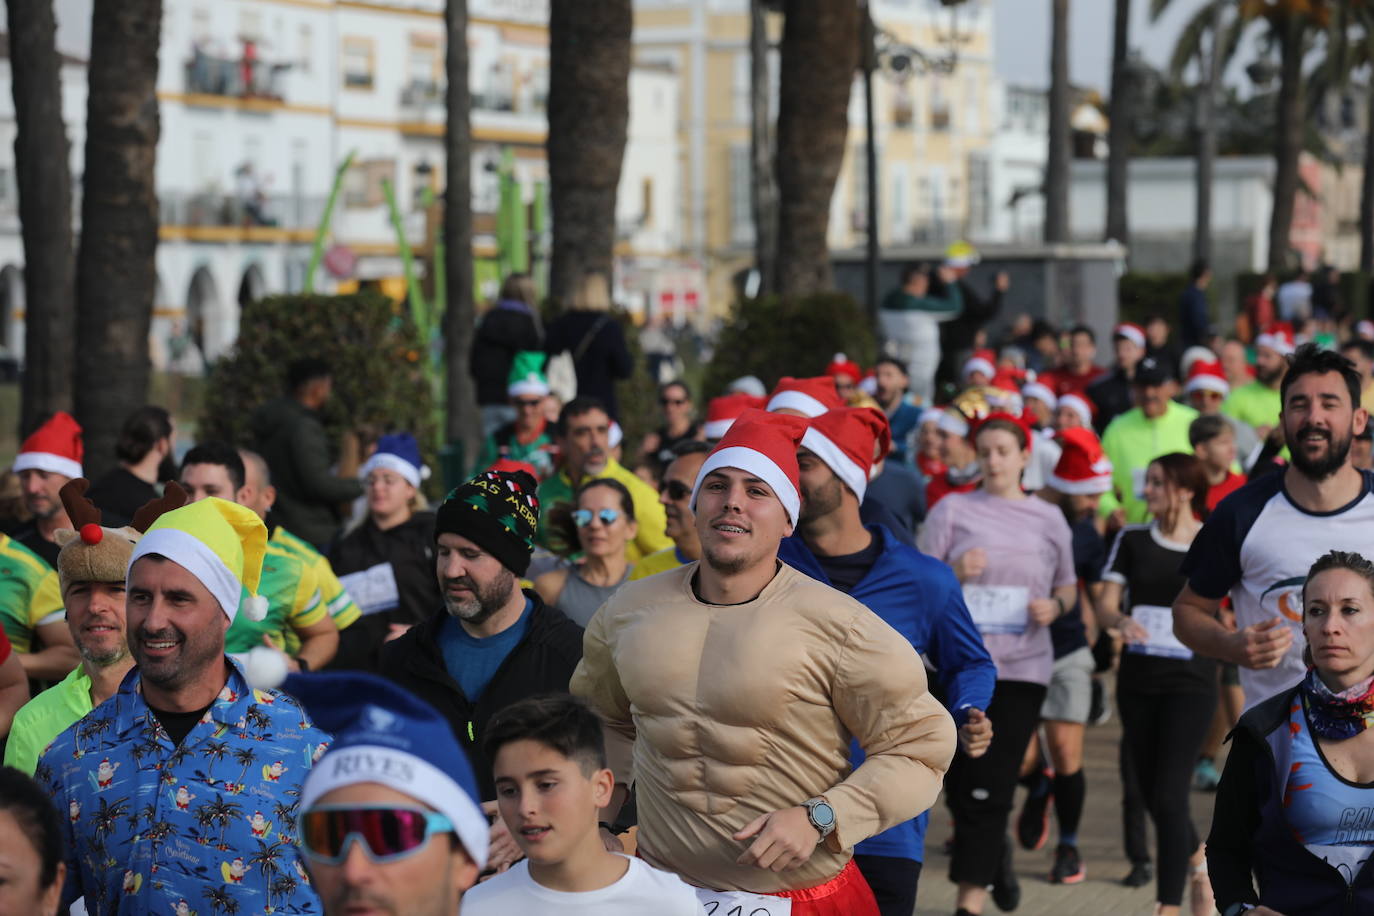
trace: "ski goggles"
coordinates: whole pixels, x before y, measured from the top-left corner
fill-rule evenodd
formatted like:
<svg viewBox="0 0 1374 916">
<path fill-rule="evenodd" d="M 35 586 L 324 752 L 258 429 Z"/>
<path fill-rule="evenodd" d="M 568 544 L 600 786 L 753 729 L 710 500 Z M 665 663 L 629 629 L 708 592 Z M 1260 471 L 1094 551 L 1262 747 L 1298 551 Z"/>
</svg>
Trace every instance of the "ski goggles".
<svg viewBox="0 0 1374 916">
<path fill-rule="evenodd" d="M 453 823 L 445 815 L 408 807 L 385 807 L 319 806 L 304 812 L 298 818 L 298 832 L 302 848 L 312 860 L 331 865 L 342 865 L 353 842 L 361 842 L 364 852 L 373 862 L 386 863 L 401 859 L 422 849 L 432 834 L 454 832 Z"/>
</svg>

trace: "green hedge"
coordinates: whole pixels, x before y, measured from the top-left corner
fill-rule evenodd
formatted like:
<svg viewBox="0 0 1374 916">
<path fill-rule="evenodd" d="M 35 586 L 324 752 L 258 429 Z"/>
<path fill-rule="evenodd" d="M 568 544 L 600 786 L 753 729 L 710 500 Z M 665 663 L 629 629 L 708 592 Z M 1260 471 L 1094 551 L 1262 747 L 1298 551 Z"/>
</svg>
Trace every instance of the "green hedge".
<svg viewBox="0 0 1374 916">
<path fill-rule="evenodd" d="M 755 375 L 771 388 L 781 376 L 814 376 L 823 373 L 834 355 L 840 351 L 862 366 L 871 366 L 877 354 L 875 335 L 867 313 L 854 298 L 839 292 L 828 292 L 798 299 L 775 296 L 740 301 L 731 320 L 721 331 L 711 364 L 706 368 L 703 385 L 705 399 L 723 394 L 730 381 L 745 375 Z"/>
<path fill-rule="evenodd" d="M 217 361 L 209 371 L 197 437 L 246 444 L 252 441 L 248 425 L 256 407 L 284 392 L 287 366 L 297 358 L 314 357 L 327 361 L 334 368 L 334 396 L 324 409 L 324 421 L 335 442 L 344 431 L 366 425 L 387 431 L 408 431 L 416 436 L 426 463 L 434 470 L 426 494 L 437 498 L 440 485 L 437 460 L 438 430 L 433 394 L 425 375 L 415 331 L 405 307 L 377 293 L 368 291 L 344 296 L 308 295 L 273 296 L 244 306 L 239 334 L 233 350 Z"/>
<path fill-rule="evenodd" d="M 1118 282 L 1119 320 L 1142 325 L 1151 314 L 1160 314 L 1172 325 L 1176 323 L 1179 299 L 1190 283 L 1187 274 L 1160 273 L 1156 274 L 1131 272 L 1121 276 Z M 1209 310 L 1211 319 L 1215 321 L 1216 311 L 1214 305 Z"/>
</svg>

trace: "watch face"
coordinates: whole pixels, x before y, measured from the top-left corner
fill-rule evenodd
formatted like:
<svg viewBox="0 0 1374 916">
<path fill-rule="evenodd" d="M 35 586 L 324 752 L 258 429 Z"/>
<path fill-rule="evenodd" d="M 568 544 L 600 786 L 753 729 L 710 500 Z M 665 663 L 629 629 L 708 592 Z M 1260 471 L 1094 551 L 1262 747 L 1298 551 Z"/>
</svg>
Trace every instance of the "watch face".
<svg viewBox="0 0 1374 916">
<path fill-rule="evenodd" d="M 835 820 L 835 815 L 832 807 L 826 803 L 822 802 L 814 805 L 811 811 L 811 817 L 816 824 L 822 827 L 827 827 L 833 824 Z"/>
</svg>

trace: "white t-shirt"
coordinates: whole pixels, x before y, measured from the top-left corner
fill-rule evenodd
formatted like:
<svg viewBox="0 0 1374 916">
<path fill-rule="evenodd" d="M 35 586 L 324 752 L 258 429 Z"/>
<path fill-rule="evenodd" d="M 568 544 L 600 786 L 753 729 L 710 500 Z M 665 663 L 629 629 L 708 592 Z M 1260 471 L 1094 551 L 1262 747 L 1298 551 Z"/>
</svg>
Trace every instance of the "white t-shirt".
<svg viewBox="0 0 1374 916">
<path fill-rule="evenodd" d="M 639 859 L 626 857 L 629 863 L 628 871 L 616 882 L 599 890 L 577 893 L 556 891 L 539 885 L 529 874 L 527 860 L 522 860 L 507 871 L 475 886 L 465 894 L 462 904 L 463 916 L 545 916 L 549 914 L 585 914 L 599 916 L 654 914 L 658 916 L 702 916 L 704 911 L 692 887 L 673 874 L 655 869 Z"/>
</svg>

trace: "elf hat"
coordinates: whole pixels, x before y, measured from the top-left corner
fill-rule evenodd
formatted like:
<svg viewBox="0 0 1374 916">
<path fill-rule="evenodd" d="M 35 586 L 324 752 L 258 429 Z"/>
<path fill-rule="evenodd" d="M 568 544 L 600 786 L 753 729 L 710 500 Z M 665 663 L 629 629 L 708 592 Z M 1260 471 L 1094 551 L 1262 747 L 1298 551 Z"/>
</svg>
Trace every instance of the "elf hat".
<svg viewBox="0 0 1374 916">
<path fill-rule="evenodd" d="M 749 409 L 741 414 L 713 451 L 708 455 L 697 476 L 692 492 L 691 507 L 695 510 L 699 491 L 708 474 L 723 468 L 735 468 L 752 474 L 768 484 L 787 512 L 791 524 L 796 525 L 800 508 L 799 471 L 796 452 L 807 429 L 807 421 L 802 418 Z"/>
<path fill-rule="evenodd" d="M 784 409 L 794 410 L 809 419 L 818 416 L 829 410 L 844 406 L 831 376 L 808 378 L 782 377 L 767 402 L 766 411 L 773 412 Z"/>
<path fill-rule="evenodd" d="M 1052 408 L 1056 405 L 1058 399 L 1051 388 L 1038 381 L 1031 381 L 1022 386 L 1021 393 L 1023 399 L 1036 399 L 1041 401 Z"/>
<path fill-rule="evenodd" d="M 91 485 L 86 478 L 75 478 L 61 488 L 59 495 L 73 527 L 57 529 L 53 538 L 60 548 L 57 565 L 61 590 L 64 595 L 69 585 L 79 582 L 123 583 L 126 578 L 132 552 L 142 533 L 162 514 L 182 506 L 188 501 L 185 493 L 175 481 L 168 483 L 164 496 L 147 504 L 138 510 L 131 525 L 116 529 L 102 526 L 103 513 L 85 494 Z"/>
<path fill-rule="evenodd" d="M 1068 407 L 1077 413 L 1085 427 L 1091 427 L 1095 413 L 1095 408 L 1091 401 L 1079 394 L 1071 392 L 1059 397 L 1055 407 Z"/>
<path fill-rule="evenodd" d="M 1146 346 L 1146 337 L 1143 328 L 1136 324 L 1132 323 L 1121 323 L 1116 326 L 1113 333 L 1113 339 L 1120 338 L 1129 340 L 1142 348 Z"/>
<path fill-rule="evenodd" d="M 374 470 L 380 469 L 393 471 L 402 477 L 413 487 L 418 487 L 422 481 L 430 476 L 430 469 L 422 463 L 418 443 L 410 433 L 396 433 L 382 436 L 379 440 L 375 452 L 362 466 L 358 476 L 365 478 Z"/>
<path fill-rule="evenodd" d="M 962 380 L 967 383 L 971 374 L 975 372 L 981 372 L 990 380 L 997 374 L 995 354 L 990 350 L 978 350 L 964 363 L 961 373 Z"/>
<path fill-rule="evenodd" d="M 704 434 L 708 440 L 718 440 L 722 438 L 736 419 L 747 409 L 763 409 L 766 403 L 763 398 L 740 392 L 711 399 L 708 404 L 707 417 L 704 426 Z"/>
<path fill-rule="evenodd" d="M 1222 367 L 1219 361 L 1195 361 L 1188 373 L 1188 378 L 1184 392 L 1190 395 L 1195 391 L 1202 390 L 1215 392 L 1224 397 L 1229 393 L 1230 387 L 1227 381 Z"/>
<path fill-rule="evenodd" d="M 834 378 L 839 375 L 844 375 L 850 378 L 852 382 L 858 383 L 864 374 L 858 364 L 848 359 L 843 352 L 835 354 L 826 369 L 825 375 Z"/>
<path fill-rule="evenodd" d="M 546 355 L 537 351 L 520 351 L 515 354 L 508 377 L 507 394 L 512 397 L 543 397 L 551 392 L 543 371 Z"/>
<path fill-rule="evenodd" d="M 280 689 L 300 702 L 315 725 L 333 734 L 333 743 L 310 771 L 301 788 L 299 810 L 304 814 L 330 791 L 361 783 L 376 783 L 406 795 L 446 817 L 467 854 L 481 870 L 487 862 L 489 827 L 480 807 L 472 769 L 446 721 L 431 706 L 387 679 L 364 673 L 326 672 L 288 675 Z"/>
<path fill-rule="evenodd" d="M 267 529 L 256 513 L 246 507 L 215 497 L 209 497 L 163 514 L 154 521 L 135 547 L 129 561 L 129 571 L 144 556 L 159 555 L 175 562 L 196 577 L 216 599 L 231 623 L 239 612 L 241 596 L 246 588 L 248 596 L 241 604 L 251 620 L 264 620 L 268 607 L 267 599 L 257 594 L 267 542 Z"/>
<path fill-rule="evenodd" d="M 1104 454 L 1100 442 L 1090 428 L 1071 428 L 1060 432 L 1057 437 L 1062 449 L 1060 458 L 1047 482 L 1053 488 L 1067 494 L 1084 495 L 1104 493 L 1111 489 L 1112 464 Z"/>
<path fill-rule="evenodd" d="M 1180 370 L 1185 377 L 1191 377 L 1192 368 L 1199 362 L 1207 363 L 1216 361 L 1217 357 L 1210 348 L 1198 345 L 1194 345 L 1187 348 L 1183 353 L 1180 363 Z"/>
<path fill-rule="evenodd" d="M 890 426 L 886 417 L 880 410 L 864 407 L 833 410 L 812 420 L 801 440 L 801 445 L 820 458 L 851 491 L 862 502 L 875 462 L 875 445 L 879 446 L 878 456 L 885 456 L 891 444 Z"/>
<path fill-rule="evenodd" d="M 13 471 L 17 473 L 27 470 L 38 470 L 74 478 L 83 476 L 82 465 L 83 454 L 82 429 L 70 414 L 59 410 L 24 441 L 13 465 Z"/>
<path fill-rule="evenodd" d="M 1269 348 L 1282 355 L 1292 355 L 1295 351 L 1294 331 L 1290 323 L 1284 322 L 1279 322 L 1271 325 L 1255 338 L 1255 346 Z"/>
</svg>

